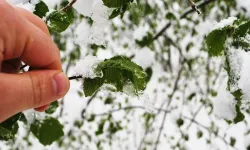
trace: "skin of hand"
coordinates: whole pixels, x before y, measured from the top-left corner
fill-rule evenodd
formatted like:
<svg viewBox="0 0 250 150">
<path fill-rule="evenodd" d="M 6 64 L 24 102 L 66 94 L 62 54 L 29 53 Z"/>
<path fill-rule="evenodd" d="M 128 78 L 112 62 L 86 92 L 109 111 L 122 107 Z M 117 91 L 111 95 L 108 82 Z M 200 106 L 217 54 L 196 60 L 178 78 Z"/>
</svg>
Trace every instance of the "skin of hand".
<svg viewBox="0 0 250 150">
<path fill-rule="evenodd" d="M 26 10 L 12 6 L 4 0 L 0 0 L 0 78 L 0 123 L 17 113 L 34 107 L 38 111 L 44 111 L 50 103 L 64 96 L 68 92 L 70 84 L 68 79 L 61 70 L 62 70 L 59 50 L 52 40 L 46 25 L 41 19 Z M 35 69 L 25 73 L 19 73 L 21 61 Z"/>
</svg>

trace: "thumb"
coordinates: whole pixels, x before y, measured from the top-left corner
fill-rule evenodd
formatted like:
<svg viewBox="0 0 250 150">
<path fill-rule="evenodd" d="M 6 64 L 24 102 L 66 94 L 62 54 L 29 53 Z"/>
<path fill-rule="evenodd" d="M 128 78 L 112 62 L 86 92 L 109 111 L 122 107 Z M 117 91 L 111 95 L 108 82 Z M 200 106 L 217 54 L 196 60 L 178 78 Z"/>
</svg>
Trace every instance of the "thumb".
<svg viewBox="0 0 250 150">
<path fill-rule="evenodd" d="M 26 109 L 39 107 L 50 103 L 62 97 L 66 94 L 69 89 L 69 81 L 67 77 L 61 72 L 57 70 L 44 70 L 42 71 L 31 71 L 26 73 L 20 74 L 8 74 L 0 73 L 0 98 L 1 96 L 0 103 L 0 122 L 17 113 Z"/>
</svg>

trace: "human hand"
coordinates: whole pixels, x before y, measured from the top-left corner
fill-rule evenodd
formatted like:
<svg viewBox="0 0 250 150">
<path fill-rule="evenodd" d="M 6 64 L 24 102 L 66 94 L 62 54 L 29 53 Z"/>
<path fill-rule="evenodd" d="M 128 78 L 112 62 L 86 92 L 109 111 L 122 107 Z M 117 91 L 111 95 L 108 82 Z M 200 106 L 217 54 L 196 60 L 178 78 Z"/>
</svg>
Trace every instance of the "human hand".
<svg viewBox="0 0 250 150">
<path fill-rule="evenodd" d="M 38 111 L 44 111 L 51 102 L 64 96 L 67 92 L 69 88 L 69 82 L 67 77 L 61 72 L 62 68 L 61 67 L 60 54 L 58 49 L 51 39 L 46 24 L 41 19 L 29 12 L 23 9 L 14 7 L 10 5 L 4 0 L 0 0 L 0 78 L 0 122 L 17 113 L 30 108 L 34 108 Z M 35 71 L 30 71 L 22 74 L 18 74 L 21 65 L 21 61 L 35 69 Z"/>
</svg>

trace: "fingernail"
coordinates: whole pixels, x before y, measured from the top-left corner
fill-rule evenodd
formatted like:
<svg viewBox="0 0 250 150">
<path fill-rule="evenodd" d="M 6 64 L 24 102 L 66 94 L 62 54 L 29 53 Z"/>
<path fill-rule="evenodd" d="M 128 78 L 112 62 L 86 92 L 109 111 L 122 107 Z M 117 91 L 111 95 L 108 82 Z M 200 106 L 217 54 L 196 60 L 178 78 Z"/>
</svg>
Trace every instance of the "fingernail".
<svg viewBox="0 0 250 150">
<path fill-rule="evenodd" d="M 69 86 L 69 82 L 68 79 L 65 74 L 61 72 L 62 73 L 59 73 L 53 76 L 55 77 L 53 77 L 54 83 L 54 88 L 58 96 L 61 96 L 66 94 L 68 90 Z"/>
</svg>

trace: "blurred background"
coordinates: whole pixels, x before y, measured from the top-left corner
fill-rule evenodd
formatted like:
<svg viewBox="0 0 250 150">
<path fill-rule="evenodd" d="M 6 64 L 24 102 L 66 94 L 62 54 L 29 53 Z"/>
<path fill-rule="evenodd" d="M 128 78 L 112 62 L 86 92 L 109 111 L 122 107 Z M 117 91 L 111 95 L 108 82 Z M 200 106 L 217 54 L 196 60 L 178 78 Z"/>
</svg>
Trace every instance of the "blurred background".
<svg viewBox="0 0 250 150">
<path fill-rule="evenodd" d="M 71 81 L 71 87 L 69 92 L 64 98 L 59 100 L 59 106 L 52 116 L 58 119 L 63 124 L 64 136 L 49 146 L 42 146 L 23 122 L 19 122 L 19 130 L 15 139 L 7 142 L 0 141 L 0 149 L 7 150 L 53 150 L 57 149 L 78 150 L 246 150 L 250 150 L 250 124 L 249 112 L 245 112 L 245 120 L 236 124 L 228 124 L 225 120 L 218 117 L 217 113 L 227 113 L 227 110 L 223 109 L 223 103 L 218 102 L 223 97 L 219 96 L 221 86 L 225 80 L 227 75 L 223 67 L 223 60 L 219 58 L 210 58 L 208 54 L 204 39 L 216 23 L 231 16 L 239 18 L 250 18 L 250 0 L 194 0 L 202 14 L 199 15 L 191 9 L 190 4 L 187 0 L 137 0 L 137 4 L 129 7 L 123 15 L 110 20 L 107 25 L 98 27 L 97 32 L 103 33 L 100 37 L 103 41 L 97 44 L 81 42 L 89 31 L 92 22 L 91 18 L 81 15 L 73 9 L 74 21 L 66 31 L 60 34 L 52 33 L 52 37 L 60 49 L 61 53 L 64 71 L 70 76 L 74 75 L 73 69 L 76 63 L 80 60 L 89 55 L 95 56 L 101 60 L 118 55 L 124 55 L 130 58 L 144 69 L 149 75 L 145 92 L 154 103 L 155 113 L 148 113 L 144 108 L 145 100 L 122 93 L 111 92 L 104 89 L 99 91 L 91 97 L 84 97 L 82 89 L 82 80 Z M 63 0 L 42 0 L 52 9 L 61 9 L 67 1 Z M 13 4 L 32 11 L 34 8 L 33 3 L 11 0 Z M 35 114 L 39 117 L 43 117 L 43 113 L 37 113 L 29 109 L 25 114 Z M 215 101 L 218 103 L 217 108 L 214 107 Z"/>
</svg>

